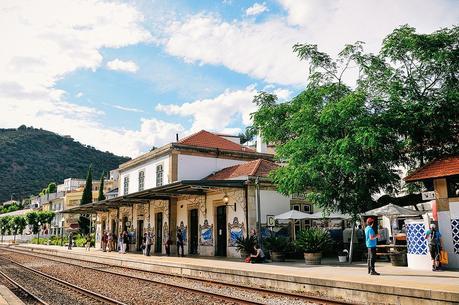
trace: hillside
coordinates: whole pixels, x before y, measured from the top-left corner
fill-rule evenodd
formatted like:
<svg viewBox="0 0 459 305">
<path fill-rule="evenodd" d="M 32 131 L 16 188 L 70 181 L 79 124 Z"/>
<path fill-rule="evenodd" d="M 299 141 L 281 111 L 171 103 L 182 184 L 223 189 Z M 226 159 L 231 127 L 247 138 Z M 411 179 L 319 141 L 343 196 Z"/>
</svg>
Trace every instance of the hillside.
<svg viewBox="0 0 459 305">
<path fill-rule="evenodd" d="M 129 158 L 117 156 L 111 153 L 97 150 L 93 147 L 84 145 L 68 137 L 64 137 L 49 131 L 22 126 L 17 129 L 0 129 L 0 202 L 7 201 L 13 193 L 15 199 L 21 199 L 30 195 L 38 193 L 51 182 L 62 183 L 64 179 L 70 177 L 85 178 L 89 164 L 93 163 L 94 179 L 99 179 L 101 172 L 117 168 L 119 164 L 128 160 Z"/>
</svg>

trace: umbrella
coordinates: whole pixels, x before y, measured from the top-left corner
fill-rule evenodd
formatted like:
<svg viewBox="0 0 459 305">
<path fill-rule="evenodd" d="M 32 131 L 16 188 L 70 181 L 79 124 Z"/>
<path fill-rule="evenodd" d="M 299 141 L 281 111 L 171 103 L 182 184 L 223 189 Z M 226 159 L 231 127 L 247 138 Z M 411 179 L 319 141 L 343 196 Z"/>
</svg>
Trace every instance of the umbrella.
<svg viewBox="0 0 459 305">
<path fill-rule="evenodd" d="M 326 214 L 322 212 L 317 212 L 313 214 L 309 214 L 309 217 L 307 218 L 316 219 L 323 219 L 321 218 L 330 219 L 351 219 L 352 217 L 352 216 L 348 214 L 336 213 L 335 212 L 333 213 Z"/>
<path fill-rule="evenodd" d="M 295 210 L 290 210 L 290 211 L 283 213 L 274 217 L 277 220 L 297 220 L 310 218 L 310 214 Z"/>
<path fill-rule="evenodd" d="M 413 216 L 418 216 L 423 214 L 417 211 L 404 208 L 390 203 L 390 204 L 386 205 L 382 207 L 378 208 L 368 211 L 364 214 L 362 215 L 369 216 L 388 216 L 390 219 L 391 224 L 392 222 L 392 218 L 396 216 L 401 217 L 408 216 L 406 217 Z M 390 232 L 393 237 L 392 226 L 392 224 L 390 227 Z M 395 242 L 395 238 L 393 238 L 394 240 L 394 244 Z"/>
<path fill-rule="evenodd" d="M 417 211 L 401 207 L 390 203 L 388 205 L 368 211 L 363 215 L 370 216 L 419 216 L 421 213 Z"/>
<path fill-rule="evenodd" d="M 290 211 L 283 213 L 274 217 L 277 220 L 288 220 L 292 221 L 309 218 L 311 214 L 310 214 L 295 210 L 290 210 Z M 295 228 L 293 228 L 293 237 L 294 241 L 296 239 L 295 232 Z"/>
</svg>

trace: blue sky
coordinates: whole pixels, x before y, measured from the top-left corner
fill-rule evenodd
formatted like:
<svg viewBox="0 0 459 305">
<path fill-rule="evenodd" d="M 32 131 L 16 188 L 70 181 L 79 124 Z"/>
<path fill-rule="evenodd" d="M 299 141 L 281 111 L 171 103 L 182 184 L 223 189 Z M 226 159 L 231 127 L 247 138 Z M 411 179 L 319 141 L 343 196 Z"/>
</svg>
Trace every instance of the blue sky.
<svg viewBox="0 0 459 305">
<path fill-rule="evenodd" d="M 422 32 L 431 32 L 442 27 L 451 26 L 459 20 L 458 2 L 451 0 L 426 1 L 410 0 L 403 1 L 391 0 L 372 1 L 362 0 L 190 1 L 115 1 L 79 0 L 71 1 L 49 0 L 38 3 L 22 1 L 0 4 L 0 25 L 11 30 L 0 33 L 6 46 L 0 59 L 0 102 L 3 114 L 0 119 L 0 128 L 11 128 L 24 124 L 70 135 L 80 142 L 119 154 L 134 157 L 154 146 L 158 146 L 174 140 L 176 132 L 183 136 L 202 129 L 236 134 L 250 124 L 250 113 L 256 110 L 251 101 L 254 95 L 261 90 L 275 92 L 282 101 L 291 98 L 304 88 L 307 78 L 307 64 L 299 61 L 291 51 L 292 45 L 298 42 L 318 43 L 320 49 L 335 55 L 344 44 L 359 40 L 366 41 L 366 51 L 377 52 L 384 36 L 401 24 L 410 24 Z"/>
</svg>

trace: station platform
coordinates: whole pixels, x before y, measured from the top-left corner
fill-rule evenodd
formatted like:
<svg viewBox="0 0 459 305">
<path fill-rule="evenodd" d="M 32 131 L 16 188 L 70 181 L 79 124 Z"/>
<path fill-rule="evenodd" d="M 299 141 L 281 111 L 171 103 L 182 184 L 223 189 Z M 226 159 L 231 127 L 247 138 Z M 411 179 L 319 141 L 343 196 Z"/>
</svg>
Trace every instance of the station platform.
<svg viewBox="0 0 459 305">
<path fill-rule="evenodd" d="M 116 252 L 105 252 L 92 248 L 90 252 L 86 252 L 84 248 L 74 248 L 68 251 L 66 247 L 25 244 L 10 246 L 11 247 L 41 253 L 46 253 L 59 256 L 134 268 L 142 270 L 158 272 L 196 278 L 201 278 L 218 282 L 238 284 L 242 286 L 257 286 L 275 290 L 278 289 L 301 294 L 325 298 L 333 301 L 357 304 L 415 304 L 419 305 L 454 304 L 459 304 L 459 272 L 453 271 L 441 271 L 437 272 L 412 270 L 406 267 L 394 267 L 389 263 L 377 262 L 377 271 L 382 274 L 378 276 L 368 276 L 366 264 L 362 262 L 350 265 L 324 261 L 324 265 L 316 266 L 306 266 L 303 261 L 290 261 L 279 263 L 249 264 L 235 259 L 208 257 L 183 257 L 153 256 L 147 257 L 137 253 L 120 254 Z"/>
<path fill-rule="evenodd" d="M 24 302 L 21 300 L 12 292 L 5 286 L 4 285 L 0 285 L 0 305 L 24 305 Z"/>
</svg>

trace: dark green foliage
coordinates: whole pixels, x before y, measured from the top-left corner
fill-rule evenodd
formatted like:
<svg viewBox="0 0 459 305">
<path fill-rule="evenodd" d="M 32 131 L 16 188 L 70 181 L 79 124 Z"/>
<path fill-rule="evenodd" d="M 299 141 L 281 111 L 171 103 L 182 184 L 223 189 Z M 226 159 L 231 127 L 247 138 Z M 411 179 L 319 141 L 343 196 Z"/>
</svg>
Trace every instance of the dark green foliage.
<svg viewBox="0 0 459 305">
<path fill-rule="evenodd" d="M 86 176 L 88 164 L 93 163 L 95 172 L 107 171 L 116 168 L 122 163 L 129 159 L 125 157 L 119 157 L 107 152 L 102 152 L 75 141 L 68 137 L 64 137 L 48 131 L 38 129 L 21 127 L 20 129 L 0 129 L 0 176 L 5 178 L 0 182 L 0 201 L 7 201 L 13 192 L 18 199 L 27 197 L 33 194 L 38 194 L 51 181 L 61 182 L 66 178 L 73 177 L 78 178 Z"/>
<path fill-rule="evenodd" d="M 105 200 L 104 189 L 104 181 L 105 177 L 104 176 L 104 172 L 102 172 L 100 180 L 100 186 L 98 195 L 98 199 L 96 200 L 100 201 Z"/>
<path fill-rule="evenodd" d="M 269 236 L 271 237 L 267 237 L 264 241 L 265 248 L 274 252 L 285 252 L 289 251 L 291 247 L 289 239 L 287 237 L 277 236 Z"/>
<path fill-rule="evenodd" d="M 49 194 L 58 192 L 57 191 L 57 187 L 56 183 L 52 182 L 51 184 L 50 182 L 47 188 L 47 193 Z"/>
<path fill-rule="evenodd" d="M 19 205 L 15 203 L 12 204 L 4 207 L 3 206 L 0 210 L 0 214 L 2 214 L 15 211 L 22 209 L 22 205 Z"/>
<path fill-rule="evenodd" d="M 82 198 L 80 204 L 83 205 L 87 204 L 92 202 L 92 164 L 90 164 L 88 169 L 86 179 L 85 186 L 83 191 Z"/>
<path fill-rule="evenodd" d="M 245 237 L 241 237 L 236 240 L 236 250 L 242 254 L 247 254 L 247 255 L 253 252 L 254 251 L 254 247 L 257 243 L 257 237 L 255 236 L 250 236 L 246 238 Z"/>
<path fill-rule="evenodd" d="M 260 109 L 253 114 L 254 126 L 268 142 L 276 143 L 276 157 L 286 164 L 270 175 L 282 193 L 289 194 L 306 192 L 309 200 L 327 210 L 344 212 L 354 215 L 387 202 L 417 204 L 419 196 L 405 196 L 399 200 L 394 198 L 403 191 L 415 191 L 401 188 L 399 168 L 414 168 L 425 162 L 449 154 L 459 154 L 459 52 L 458 48 L 459 28 L 444 29 L 432 34 L 416 34 L 414 29 L 404 26 L 397 29 L 384 40 L 382 50 L 378 55 L 364 54 L 361 42 L 345 46 L 336 59 L 318 50 L 317 45 L 299 44 L 294 46 L 294 50 L 301 59 L 309 61 L 310 77 L 306 89 L 289 102 L 278 103 L 276 96 L 262 92 L 253 99 Z M 342 79 L 349 66 L 358 67 L 360 73 L 356 85 L 346 85 Z M 388 195 L 375 202 L 374 197 L 382 193 Z"/>
<path fill-rule="evenodd" d="M 35 234 L 37 234 L 39 230 L 39 224 L 38 226 L 39 219 L 38 212 L 33 211 L 26 214 L 25 217 L 26 220 L 28 225 L 30 225 L 32 228 L 32 232 Z"/>
<path fill-rule="evenodd" d="M 53 220 L 55 216 L 55 212 L 51 211 L 41 211 L 39 212 L 38 213 L 38 220 L 42 225 L 45 224 L 50 224 L 52 220 Z"/>
<path fill-rule="evenodd" d="M 10 220 L 10 226 L 12 229 L 13 230 L 13 234 L 22 234 L 27 224 L 27 222 L 24 216 L 19 215 L 17 216 L 13 216 Z"/>
<path fill-rule="evenodd" d="M 332 240 L 329 233 L 326 229 L 320 228 L 313 227 L 300 231 L 296 236 L 295 244 L 298 249 L 306 253 L 317 253 L 322 252 L 328 248 L 332 244 Z"/>
<path fill-rule="evenodd" d="M 0 217 L 0 230 L 3 235 L 10 231 L 10 222 L 11 216 L 3 216 L 5 217 Z"/>
</svg>

